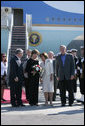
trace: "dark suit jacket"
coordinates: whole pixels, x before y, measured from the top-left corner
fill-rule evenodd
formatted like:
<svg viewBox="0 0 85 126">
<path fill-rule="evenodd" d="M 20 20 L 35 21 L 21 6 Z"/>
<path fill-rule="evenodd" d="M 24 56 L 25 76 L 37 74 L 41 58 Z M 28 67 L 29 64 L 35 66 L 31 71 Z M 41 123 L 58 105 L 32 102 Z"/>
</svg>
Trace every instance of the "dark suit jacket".
<svg viewBox="0 0 85 126">
<path fill-rule="evenodd" d="M 56 75 L 56 59 L 54 59 L 53 62 L 53 70 L 55 77 Z"/>
<path fill-rule="evenodd" d="M 14 80 L 17 76 L 19 79 L 19 83 L 22 83 L 24 79 L 23 71 L 22 62 L 20 66 L 19 66 L 17 62 L 18 60 L 18 59 L 15 55 L 10 61 L 10 66 L 9 79 L 9 84 L 12 84 L 16 82 Z"/>
<path fill-rule="evenodd" d="M 64 76 L 65 77 L 67 81 L 68 80 L 71 78 L 71 75 L 74 75 L 75 67 L 75 65 L 74 60 L 72 55 L 66 53 L 66 57 L 64 66 L 63 67 L 63 63 L 61 59 L 61 54 L 57 56 L 56 60 L 57 62 L 56 63 L 57 77 L 61 78 L 60 79 L 60 80 L 64 80 Z"/>
</svg>

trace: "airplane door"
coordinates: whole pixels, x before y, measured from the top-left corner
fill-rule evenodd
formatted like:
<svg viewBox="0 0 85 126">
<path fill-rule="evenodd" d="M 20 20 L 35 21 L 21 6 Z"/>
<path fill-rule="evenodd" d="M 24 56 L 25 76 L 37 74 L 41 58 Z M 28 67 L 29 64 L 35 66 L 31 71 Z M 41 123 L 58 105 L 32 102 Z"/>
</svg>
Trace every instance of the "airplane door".
<svg viewBox="0 0 85 126">
<path fill-rule="evenodd" d="M 22 26 L 23 24 L 23 9 L 13 9 L 14 11 L 13 10 L 14 14 L 14 26 Z"/>
</svg>

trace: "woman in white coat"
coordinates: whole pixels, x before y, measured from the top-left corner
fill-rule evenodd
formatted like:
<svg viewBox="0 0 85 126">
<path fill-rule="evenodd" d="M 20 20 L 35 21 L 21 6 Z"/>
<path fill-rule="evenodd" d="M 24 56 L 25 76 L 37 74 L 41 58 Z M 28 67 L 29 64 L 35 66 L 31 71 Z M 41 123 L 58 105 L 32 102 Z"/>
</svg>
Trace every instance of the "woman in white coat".
<svg viewBox="0 0 85 126">
<path fill-rule="evenodd" d="M 41 66 L 43 70 L 43 74 L 40 76 L 42 76 L 43 90 L 45 98 L 45 105 L 48 105 L 48 98 L 49 96 L 50 104 L 51 106 L 52 104 L 53 95 L 54 89 L 54 84 L 53 79 L 54 81 L 53 76 L 53 63 L 51 59 L 48 59 L 48 54 L 46 53 L 42 53 L 41 56 L 42 61 L 40 65 Z"/>
</svg>

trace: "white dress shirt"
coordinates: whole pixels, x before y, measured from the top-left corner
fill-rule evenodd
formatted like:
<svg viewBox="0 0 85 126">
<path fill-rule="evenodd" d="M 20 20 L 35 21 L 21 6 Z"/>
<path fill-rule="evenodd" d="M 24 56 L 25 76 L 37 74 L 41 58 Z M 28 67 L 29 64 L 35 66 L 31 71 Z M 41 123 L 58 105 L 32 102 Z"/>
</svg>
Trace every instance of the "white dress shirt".
<svg viewBox="0 0 85 126">
<path fill-rule="evenodd" d="M 17 56 L 15 56 L 19 59 L 17 60 L 16 61 L 17 64 L 20 68 L 21 63 L 21 59 Z"/>
<path fill-rule="evenodd" d="M 7 68 L 8 66 L 6 61 L 5 65 L 2 61 L 1 64 L 1 75 L 3 76 L 5 72 L 7 75 Z"/>
</svg>

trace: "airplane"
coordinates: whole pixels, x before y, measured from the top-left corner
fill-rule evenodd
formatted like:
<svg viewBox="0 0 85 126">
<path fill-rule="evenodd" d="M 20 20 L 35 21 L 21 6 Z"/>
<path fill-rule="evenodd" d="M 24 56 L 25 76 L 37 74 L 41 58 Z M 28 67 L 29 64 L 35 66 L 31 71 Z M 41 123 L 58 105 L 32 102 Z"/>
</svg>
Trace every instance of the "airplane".
<svg viewBox="0 0 85 126">
<path fill-rule="evenodd" d="M 72 48 L 80 49 L 79 47 L 84 45 L 84 12 L 82 11 L 84 7 L 83 6 L 84 2 L 83 4 L 81 1 L 79 5 L 78 1 L 65 1 L 61 1 L 61 3 L 58 1 L 47 1 L 49 2 L 43 1 L 1 1 L 2 15 L 1 36 L 1 52 L 6 52 L 7 54 L 10 47 L 8 47 L 12 44 L 10 44 L 8 34 L 9 36 L 9 31 L 8 27 L 5 27 L 3 23 L 5 18 L 4 17 L 4 12 L 7 13 L 7 9 L 8 7 L 8 12 L 9 14 L 13 14 L 13 27 L 17 28 L 19 26 L 24 26 L 26 27 L 27 18 L 26 18 L 28 15 L 28 20 L 30 24 L 29 32 L 27 36 L 26 34 L 26 40 L 28 37 L 28 41 L 26 41 L 26 49 L 38 49 L 42 54 L 42 52 L 46 52 L 53 51 L 55 54 L 59 52 L 59 48 L 61 44 L 63 44 L 67 46 L 67 49 L 71 49 L 71 45 L 69 48 L 69 44 L 73 43 L 72 46 Z M 79 35 L 81 39 L 77 40 L 79 39 L 74 39 L 79 37 Z M 76 45 L 76 41 L 77 43 L 77 48 Z M 82 6 L 81 8 L 79 7 Z M 79 10 L 80 8 L 80 12 Z M 4 36 L 5 34 L 5 38 Z"/>
</svg>

